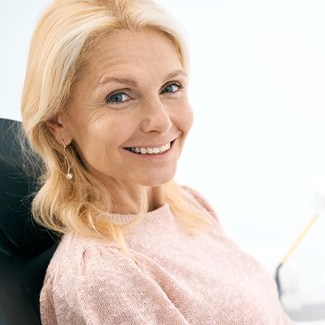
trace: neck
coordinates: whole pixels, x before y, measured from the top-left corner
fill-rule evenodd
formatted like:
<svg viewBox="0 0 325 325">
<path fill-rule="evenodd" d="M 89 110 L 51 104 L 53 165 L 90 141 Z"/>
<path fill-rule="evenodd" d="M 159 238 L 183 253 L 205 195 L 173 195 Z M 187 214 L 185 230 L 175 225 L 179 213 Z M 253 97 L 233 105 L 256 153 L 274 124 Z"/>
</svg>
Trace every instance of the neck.
<svg viewBox="0 0 325 325">
<path fill-rule="evenodd" d="M 110 186 L 110 192 L 112 199 L 112 211 L 110 212 L 125 214 L 136 214 L 140 212 L 140 211 L 145 212 L 153 211 L 163 205 L 162 186 L 155 187 L 137 186 L 131 188 L 124 185 L 118 184 L 118 186 Z"/>
</svg>

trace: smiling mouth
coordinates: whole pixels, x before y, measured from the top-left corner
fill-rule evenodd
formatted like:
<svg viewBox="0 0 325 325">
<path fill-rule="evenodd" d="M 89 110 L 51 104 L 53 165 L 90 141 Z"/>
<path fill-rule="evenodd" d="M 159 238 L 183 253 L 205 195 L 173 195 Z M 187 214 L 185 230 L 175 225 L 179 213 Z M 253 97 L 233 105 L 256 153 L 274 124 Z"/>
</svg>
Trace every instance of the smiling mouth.
<svg viewBox="0 0 325 325">
<path fill-rule="evenodd" d="M 171 142 L 159 147 L 126 147 L 125 149 L 131 152 L 144 155 L 156 155 L 161 154 L 169 150 L 171 146 L 172 142 Z"/>
</svg>

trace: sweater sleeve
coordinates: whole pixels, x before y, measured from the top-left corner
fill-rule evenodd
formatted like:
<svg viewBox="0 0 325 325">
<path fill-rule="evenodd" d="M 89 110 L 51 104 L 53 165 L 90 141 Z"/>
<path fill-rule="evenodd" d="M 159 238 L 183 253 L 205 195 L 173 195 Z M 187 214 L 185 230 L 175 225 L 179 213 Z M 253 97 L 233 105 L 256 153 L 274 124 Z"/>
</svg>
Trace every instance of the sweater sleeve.
<svg viewBox="0 0 325 325">
<path fill-rule="evenodd" d="M 94 325 L 125 324 L 139 325 L 146 324 L 188 324 L 182 315 L 172 303 L 156 282 L 142 271 L 133 260 L 124 255 L 117 250 L 110 249 L 104 253 L 99 250 L 89 250 L 82 253 L 82 259 L 78 259 L 78 254 L 72 258 L 77 260 L 70 261 L 69 266 L 52 273 L 46 280 L 41 293 L 41 308 L 42 324 L 47 325 L 62 324 L 90 324 Z"/>
</svg>

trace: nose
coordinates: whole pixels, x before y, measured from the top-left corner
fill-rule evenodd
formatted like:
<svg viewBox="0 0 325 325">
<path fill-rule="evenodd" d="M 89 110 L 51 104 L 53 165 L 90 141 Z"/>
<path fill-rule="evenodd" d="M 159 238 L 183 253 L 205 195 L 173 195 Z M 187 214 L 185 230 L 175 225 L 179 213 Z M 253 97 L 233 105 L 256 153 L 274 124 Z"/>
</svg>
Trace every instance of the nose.
<svg viewBox="0 0 325 325">
<path fill-rule="evenodd" d="M 142 131 L 146 133 L 153 132 L 157 132 L 161 134 L 165 134 L 169 131 L 172 126 L 172 121 L 171 121 L 169 113 L 167 109 L 159 99 L 155 100 L 151 100 L 146 102 L 145 107 L 143 107 L 143 118 L 141 127 Z"/>
</svg>

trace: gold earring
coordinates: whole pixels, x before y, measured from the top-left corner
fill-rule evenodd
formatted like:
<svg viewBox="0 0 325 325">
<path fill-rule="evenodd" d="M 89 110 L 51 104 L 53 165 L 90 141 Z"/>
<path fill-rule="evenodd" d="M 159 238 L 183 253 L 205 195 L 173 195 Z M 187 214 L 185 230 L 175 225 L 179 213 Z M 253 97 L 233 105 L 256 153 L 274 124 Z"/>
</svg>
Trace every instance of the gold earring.
<svg viewBox="0 0 325 325">
<path fill-rule="evenodd" d="M 64 164 L 67 171 L 65 175 L 68 180 L 71 180 L 73 177 L 73 175 L 71 171 L 71 165 L 66 154 L 66 149 L 67 145 L 65 143 L 63 139 L 62 139 L 61 143 L 63 148 Z"/>
</svg>

